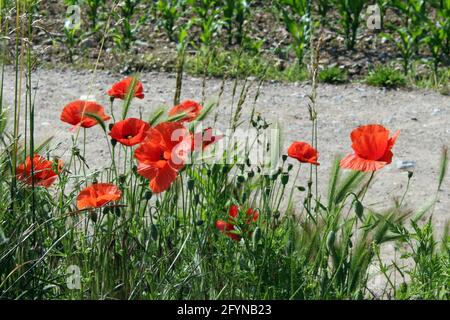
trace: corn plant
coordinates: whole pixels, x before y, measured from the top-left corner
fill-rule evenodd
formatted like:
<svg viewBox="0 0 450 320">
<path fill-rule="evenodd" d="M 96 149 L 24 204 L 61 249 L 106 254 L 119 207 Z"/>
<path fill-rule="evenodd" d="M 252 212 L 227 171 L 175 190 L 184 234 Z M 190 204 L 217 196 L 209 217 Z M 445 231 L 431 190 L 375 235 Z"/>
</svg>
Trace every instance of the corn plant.
<svg viewBox="0 0 450 320">
<path fill-rule="evenodd" d="M 113 12 L 113 14 L 116 19 L 116 23 L 115 27 L 113 31 L 113 38 L 115 43 L 121 48 L 125 50 L 129 50 L 132 44 L 136 40 L 135 35 L 148 18 L 148 14 L 144 14 L 137 18 L 137 22 L 133 22 L 133 19 L 139 11 L 138 8 L 142 0 L 124 0 L 118 7 L 118 12 Z"/>
<path fill-rule="evenodd" d="M 214 37 L 221 27 L 223 22 L 220 18 L 220 9 L 218 6 L 218 0 L 188 0 L 188 4 L 192 6 L 194 15 L 193 20 L 194 24 L 198 25 L 201 30 L 199 38 L 201 44 L 206 47 L 209 47 L 212 43 Z"/>
<path fill-rule="evenodd" d="M 422 29 L 416 29 L 404 27 L 395 28 L 394 33 L 389 34 L 385 33 L 384 36 L 392 42 L 396 47 L 400 54 L 402 61 L 403 71 L 405 75 L 408 74 L 411 61 L 415 55 L 418 47 L 419 40 L 421 37 L 423 32 Z"/>
<path fill-rule="evenodd" d="M 310 35 L 311 23 L 308 8 L 308 1 L 304 0 L 279 0 L 275 2 L 281 15 L 286 29 L 292 37 L 292 47 L 297 57 L 297 61 L 301 66 L 303 63 L 303 58 L 305 50 L 309 42 Z"/>
<path fill-rule="evenodd" d="M 318 0 L 317 3 L 317 11 L 321 18 L 322 23 L 326 23 L 327 19 L 327 14 L 332 7 L 332 3 L 331 0 Z"/>
<path fill-rule="evenodd" d="M 104 4 L 105 6 L 105 0 L 85 0 L 85 1 L 87 8 L 87 12 L 91 25 L 91 27 L 94 32 L 97 30 L 97 26 L 99 17 L 99 8 L 100 10 Z"/>
<path fill-rule="evenodd" d="M 342 26 L 344 34 L 347 49 L 352 50 L 354 49 L 356 42 L 357 33 L 361 23 L 361 15 L 365 6 L 369 2 L 366 0 L 337 0 L 336 3 L 337 8 L 340 15 L 340 25 Z"/>
<path fill-rule="evenodd" d="M 165 30 L 170 41 L 175 41 L 176 39 L 175 31 L 176 27 L 176 23 L 182 15 L 183 11 L 182 7 L 184 6 L 185 0 L 158 0 L 155 7 L 157 18 L 158 16 L 158 25 L 162 27 Z"/>
<path fill-rule="evenodd" d="M 73 58 L 75 50 L 80 41 L 81 29 L 81 21 L 78 21 L 76 16 L 77 12 L 67 12 L 68 15 L 65 22 L 63 29 L 64 35 L 62 42 L 66 47 L 68 52 L 69 61 L 73 64 Z"/>
<path fill-rule="evenodd" d="M 222 8 L 224 17 L 225 27 L 227 31 L 228 35 L 228 44 L 231 45 L 233 41 L 234 31 L 234 25 L 236 25 L 236 40 L 237 44 L 242 44 L 244 36 L 244 32 L 243 27 L 249 13 L 249 6 L 246 0 L 236 0 L 238 1 L 230 0 L 223 0 Z"/>
<path fill-rule="evenodd" d="M 441 4 L 438 11 L 437 15 L 440 22 L 439 23 L 444 33 L 445 39 L 444 48 L 444 52 L 448 55 L 450 55 L 450 19 L 447 17 L 450 17 L 450 0 L 441 0 Z"/>
</svg>

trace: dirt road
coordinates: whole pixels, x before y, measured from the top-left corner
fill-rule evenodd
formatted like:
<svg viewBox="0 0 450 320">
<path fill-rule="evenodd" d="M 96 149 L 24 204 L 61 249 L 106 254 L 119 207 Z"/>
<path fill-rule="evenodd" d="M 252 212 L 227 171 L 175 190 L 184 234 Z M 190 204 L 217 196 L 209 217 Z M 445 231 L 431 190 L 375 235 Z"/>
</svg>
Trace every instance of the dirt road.
<svg viewBox="0 0 450 320">
<path fill-rule="evenodd" d="M 350 131 L 359 125 L 379 122 L 392 131 L 402 130 L 394 150 L 394 163 L 377 173 L 372 189 L 366 198 L 366 204 L 377 206 L 402 195 L 407 181 L 407 174 L 397 169 L 396 161 L 409 160 L 417 162 L 410 190 L 405 200 L 413 208 L 419 207 L 436 192 L 441 146 L 450 144 L 450 97 L 431 91 L 388 91 L 357 84 L 335 86 L 321 85 L 318 92 L 319 146 L 321 167 L 319 167 L 320 181 L 326 182 L 335 153 L 351 153 Z M 33 82 L 36 93 L 36 134 L 39 141 L 51 135 L 57 135 L 56 142 L 62 142 L 55 152 L 63 156 L 71 144 L 69 126 L 58 119 L 64 104 L 83 96 L 92 95 L 109 110 L 109 100 L 105 91 L 122 76 L 100 71 L 95 75 L 87 71 L 38 70 L 33 75 Z M 283 126 L 286 148 L 293 140 L 309 140 L 311 127 L 308 118 L 307 105 L 310 86 L 302 84 L 264 83 L 260 89 L 260 93 L 255 109 L 271 122 L 278 121 Z M 133 101 L 130 114 L 137 116 L 141 110 L 145 117 L 158 106 L 171 104 L 175 87 L 175 77 L 168 74 L 149 73 L 141 75 L 145 91 L 145 99 Z M 107 165 L 108 149 L 100 127 L 88 129 L 87 141 L 88 145 L 87 159 L 92 168 Z M 447 178 L 438 194 L 440 199 L 435 208 L 433 218 L 439 234 L 450 217 L 450 179 Z M 223 130 L 229 126 L 230 110 L 233 82 L 226 82 L 218 117 L 218 127 Z M 202 80 L 186 76 L 183 83 L 182 98 L 201 100 Z M 14 74 L 12 69 L 7 69 L 5 75 L 4 104 L 12 106 L 14 91 Z M 208 80 L 206 88 L 206 100 L 216 98 L 221 88 L 221 80 Z M 243 119 L 248 119 L 252 108 L 257 84 L 249 92 L 243 111 Z M 306 182 L 306 169 L 298 183 Z M 116 105 L 116 115 L 120 115 L 120 106 Z"/>
</svg>

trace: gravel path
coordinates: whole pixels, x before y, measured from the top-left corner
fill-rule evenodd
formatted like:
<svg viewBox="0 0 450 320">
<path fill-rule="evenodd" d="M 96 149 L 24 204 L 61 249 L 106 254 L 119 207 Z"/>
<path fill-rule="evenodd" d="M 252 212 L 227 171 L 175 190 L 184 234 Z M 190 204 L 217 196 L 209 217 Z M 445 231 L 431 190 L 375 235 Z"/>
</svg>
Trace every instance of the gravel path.
<svg viewBox="0 0 450 320">
<path fill-rule="evenodd" d="M 394 162 L 377 174 L 372 189 L 366 197 L 365 203 L 376 207 L 402 195 L 407 179 L 407 174 L 397 169 L 396 162 L 400 160 L 411 160 L 417 162 L 410 190 L 405 200 L 411 208 L 421 207 L 436 191 L 441 146 L 450 142 L 450 97 L 431 91 L 387 91 L 358 84 L 336 86 L 330 85 L 321 85 L 318 92 L 320 165 L 319 169 L 320 181 L 326 182 L 335 153 L 345 154 L 351 151 L 349 135 L 352 129 L 359 125 L 371 123 L 381 123 L 392 131 L 399 129 L 401 133 L 394 149 Z M 37 90 L 36 99 L 36 128 L 38 141 L 57 133 L 61 145 L 56 152 L 64 155 L 65 146 L 70 146 L 70 133 L 67 125 L 59 120 L 60 112 L 65 104 L 84 95 L 92 95 L 105 106 L 109 114 L 109 99 L 104 92 L 122 76 L 100 71 L 95 76 L 87 71 L 80 72 L 76 71 L 39 70 L 34 73 L 33 82 Z M 309 86 L 304 84 L 266 83 L 262 85 L 256 107 L 259 112 L 271 122 L 278 120 L 283 126 L 286 146 L 295 140 L 308 140 L 310 131 L 307 108 Z M 146 116 L 159 105 L 170 105 L 173 98 L 175 79 L 173 75 L 157 73 L 141 74 L 146 96 L 143 100 L 134 101 L 131 108 L 132 114 L 137 115 L 140 109 Z M 98 127 L 88 130 L 88 161 L 91 167 L 100 167 L 107 164 L 108 151 L 102 131 Z M 442 233 L 445 223 L 450 219 L 450 179 L 447 178 L 439 192 L 439 201 L 435 207 L 433 218 L 438 232 Z M 218 128 L 226 129 L 230 116 L 231 95 L 233 82 L 226 82 L 220 110 Z M 201 99 L 202 80 L 186 76 L 183 83 L 182 98 Z M 13 92 L 14 74 L 12 69 L 7 69 L 5 76 L 5 103 L 11 105 L 13 100 Z M 209 80 L 206 89 L 206 99 L 216 98 L 220 90 L 221 80 Z M 249 93 L 243 112 L 244 119 L 249 117 L 256 90 L 256 84 Z M 306 169 L 299 183 L 306 182 Z"/>
</svg>

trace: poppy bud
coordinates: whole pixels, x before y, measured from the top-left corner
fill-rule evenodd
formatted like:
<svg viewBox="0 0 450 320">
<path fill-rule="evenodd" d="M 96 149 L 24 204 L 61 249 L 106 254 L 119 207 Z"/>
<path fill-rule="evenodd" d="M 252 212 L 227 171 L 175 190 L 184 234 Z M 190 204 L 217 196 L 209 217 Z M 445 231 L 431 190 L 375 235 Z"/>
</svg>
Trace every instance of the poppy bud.
<svg viewBox="0 0 450 320">
<path fill-rule="evenodd" d="M 288 164 L 287 170 L 290 171 L 293 169 L 293 164 Z"/>
<path fill-rule="evenodd" d="M 197 205 L 198 205 L 199 201 L 199 194 L 195 194 L 194 199 L 194 204 Z"/>
<path fill-rule="evenodd" d="M 247 194 L 245 191 L 242 196 L 242 202 L 245 202 L 247 199 Z"/>
<path fill-rule="evenodd" d="M 96 177 L 94 177 L 92 181 L 92 184 L 98 184 L 98 181 Z"/>
<path fill-rule="evenodd" d="M 285 173 L 283 173 L 283 175 L 281 177 L 281 181 L 282 185 L 286 185 L 288 183 L 289 179 L 289 174 Z"/>
<path fill-rule="evenodd" d="M 189 191 L 192 191 L 194 189 L 194 185 L 195 181 L 194 179 L 189 179 L 187 183 L 187 187 Z"/>
<path fill-rule="evenodd" d="M 307 183 L 309 189 L 310 187 L 311 189 L 313 182 L 312 181 L 308 181 L 308 185 Z"/>
<path fill-rule="evenodd" d="M 120 217 L 121 215 L 121 208 L 119 207 L 115 207 L 114 210 L 114 214 L 115 212 L 116 216 Z"/>
<path fill-rule="evenodd" d="M 248 157 L 245 162 L 248 167 L 252 166 L 251 165 L 250 160 Z"/>
<path fill-rule="evenodd" d="M 413 171 L 408 171 L 408 179 L 411 179 L 413 176 Z"/>
<path fill-rule="evenodd" d="M 361 220 L 363 215 L 364 210 L 364 206 L 362 204 L 359 200 L 356 200 L 355 203 L 355 212 L 358 218 Z"/>
<path fill-rule="evenodd" d="M 111 144 L 114 148 L 116 146 L 117 142 L 117 140 L 113 139 L 111 139 Z"/>
<path fill-rule="evenodd" d="M 103 214 L 105 214 L 105 215 L 110 213 L 110 209 L 112 208 L 109 207 L 105 207 L 103 210 Z"/>
<path fill-rule="evenodd" d="M 283 153 L 282 158 L 283 162 L 285 162 L 286 161 L 288 156 L 284 154 Z"/>
<path fill-rule="evenodd" d="M 132 172 L 135 174 L 137 174 L 137 171 L 138 169 L 136 165 L 133 165 L 132 168 Z"/>
<path fill-rule="evenodd" d="M 145 193 L 145 198 L 148 202 L 152 197 L 153 193 L 149 190 L 148 189 Z"/>
<path fill-rule="evenodd" d="M 93 210 L 92 209 L 89 213 L 89 216 L 91 220 L 95 223 L 97 222 L 98 218 L 98 217 L 97 213 Z"/>
<path fill-rule="evenodd" d="M 252 235 L 252 242 L 254 247 L 256 246 L 261 238 L 261 229 L 258 227 L 256 227 Z"/>
<path fill-rule="evenodd" d="M 249 178 L 255 177 L 253 176 L 255 175 L 252 169 L 251 171 L 249 171 L 247 175 L 248 175 L 248 179 Z"/>
<path fill-rule="evenodd" d="M 305 187 L 301 186 L 297 186 L 297 189 L 302 192 L 303 192 L 307 189 Z"/>
<path fill-rule="evenodd" d="M 150 232 L 151 238 L 155 241 L 157 241 L 158 237 L 158 231 L 156 225 L 152 224 L 151 223 Z"/>
<path fill-rule="evenodd" d="M 113 103 L 115 98 L 116 97 L 110 96 L 110 102 Z"/>
<path fill-rule="evenodd" d="M 204 221 L 200 219 L 198 221 L 197 219 L 196 225 L 198 226 L 202 226 L 204 223 Z"/>
<path fill-rule="evenodd" d="M 109 130 L 111 131 L 114 125 L 115 124 L 111 123 L 109 125 Z"/>
<path fill-rule="evenodd" d="M 276 220 L 277 219 L 280 217 L 280 211 L 279 210 L 275 212 L 273 216 Z"/>
<path fill-rule="evenodd" d="M 237 178 L 238 183 L 244 183 L 245 181 L 245 177 L 243 175 L 239 175 Z"/>
<path fill-rule="evenodd" d="M 330 252 L 332 252 L 334 251 L 335 233 L 336 232 L 330 231 L 328 235 L 327 236 L 326 244 L 327 248 Z"/>
<path fill-rule="evenodd" d="M 122 184 L 126 182 L 126 175 L 123 174 L 119 176 L 119 182 Z"/>
</svg>

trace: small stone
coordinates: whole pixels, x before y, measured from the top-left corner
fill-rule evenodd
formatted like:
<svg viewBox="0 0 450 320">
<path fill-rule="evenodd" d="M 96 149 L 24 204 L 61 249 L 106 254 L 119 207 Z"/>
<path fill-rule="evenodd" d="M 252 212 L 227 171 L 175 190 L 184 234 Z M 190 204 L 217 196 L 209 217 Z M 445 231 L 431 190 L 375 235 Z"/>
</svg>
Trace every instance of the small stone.
<svg viewBox="0 0 450 320">
<path fill-rule="evenodd" d="M 398 160 L 396 163 L 397 170 L 398 169 L 404 171 L 413 171 L 416 166 L 416 161 L 408 160 Z"/>
</svg>

